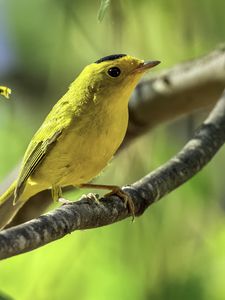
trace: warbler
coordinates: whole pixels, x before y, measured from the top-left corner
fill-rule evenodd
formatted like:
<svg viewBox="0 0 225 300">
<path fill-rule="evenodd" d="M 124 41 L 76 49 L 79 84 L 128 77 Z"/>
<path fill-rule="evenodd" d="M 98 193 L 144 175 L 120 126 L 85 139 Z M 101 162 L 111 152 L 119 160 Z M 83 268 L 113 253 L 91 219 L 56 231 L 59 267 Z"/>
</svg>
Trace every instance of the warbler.
<svg viewBox="0 0 225 300">
<path fill-rule="evenodd" d="M 18 178 L 0 198 L 0 227 L 2 228 L 8 223 L 27 200 L 42 190 L 51 189 L 53 200 L 62 200 L 62 187 L 69 186 L 107 189 L 123 198 L 132 209 L 132 202 L 118 186 L 88 184 L 90 180 L 97 176 L 111 159 L 122 142 L 126 132 L 128 123 L 128 103 L 132 92 L 143 74 L 149 69 L 159 64 L 159 60 L 146 62 L 126 54 L 117 54 L 104 57 L 86 66 L 77 78 L 73 81 L 65 95 L 57 102 L 31 140 L 25 153 Z M 14 193 L 14 201 L 10 200 Z"/>
</svg>

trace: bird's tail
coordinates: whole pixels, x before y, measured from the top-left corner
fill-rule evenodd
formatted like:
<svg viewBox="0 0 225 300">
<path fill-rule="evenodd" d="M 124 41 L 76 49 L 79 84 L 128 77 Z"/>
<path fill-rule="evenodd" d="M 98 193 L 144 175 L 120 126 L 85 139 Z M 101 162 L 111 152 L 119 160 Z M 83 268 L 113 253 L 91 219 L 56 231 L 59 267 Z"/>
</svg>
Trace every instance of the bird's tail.
<svg viewBox="0 0 225 300">
<path fill-rule="evenodd" d="M 4 228 L 13 218 L 25 202 L 18 201 L 14 206 L 13 204 L 14 196 L 14 192 L 16 185 L 16 181 L 11 184 L 11 185 L 7 190 L 1 197 L 0 195 L 0 230 Z"/>
</svg>

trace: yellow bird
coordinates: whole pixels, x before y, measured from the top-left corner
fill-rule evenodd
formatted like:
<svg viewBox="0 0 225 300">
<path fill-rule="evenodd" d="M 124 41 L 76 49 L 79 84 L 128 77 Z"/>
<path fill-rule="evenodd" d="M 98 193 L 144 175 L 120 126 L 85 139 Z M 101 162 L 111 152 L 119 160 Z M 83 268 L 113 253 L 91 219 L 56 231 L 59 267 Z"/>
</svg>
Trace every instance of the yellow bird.
<svg viewBox="0 0 225 300">
<path fill-rule="evenodd" d="M 108 163 L 122 142 L 126 132 L 128 123 L 128 102 L 132 92 L 145 71 L 157 65 L 160 61 L 153 61 L 147 62 L 125 54 L 118 54 L 104 57 L 85 67 L 78 77 L 70 86 L 67 92 L 54 106 L 39 129 L 33 137 L 25 153 L 20 172 L 18 178 L 0 198 L 0 229 L 9 223 L 20 208 L 31 197 L 44 189 L 51 189 L 53 200 L 59 200 L 62 196 L 61 188 L 67 186 L 100 188 L 110 190 L 126 199 L 124 193 L 116 186 L 88 184 Z M 12 196 L 14 192 L 14 201 L 12 205 Z"/>
<path fill-rule="evenodd" d="M 8 99 L 11 93 L 11 89 L 7 87 L 3 86 L 0 86 L 0 95 L 1 95 Z"/>
</svg>

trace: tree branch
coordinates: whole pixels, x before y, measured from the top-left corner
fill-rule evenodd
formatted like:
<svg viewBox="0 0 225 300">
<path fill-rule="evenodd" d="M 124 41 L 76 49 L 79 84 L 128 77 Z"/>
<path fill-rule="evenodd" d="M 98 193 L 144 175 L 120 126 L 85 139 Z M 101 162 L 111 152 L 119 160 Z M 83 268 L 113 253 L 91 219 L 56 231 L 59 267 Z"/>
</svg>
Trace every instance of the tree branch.
<svg viewBox="0 0 225 300">
<path fill-rule="evenodd" d="M 66 205 L 38 218 L 21 225 L 5 230 L 0 233 L 0 259 L 9 257 L 35 249 L 60 238 L 75 230 L 94 228 L 115 223 L 130 216 L 130 214 L 123 204 L 122 200 L 116 196 L 111 196 L 101 199 L 99 204 L 87 199 L 81 200 L 70 205 Z M 208 118 L 197 131 L 194 136 L 178 154 L 161 167 L 151 173 L 132 185 L 123 188 L 132 198 L 134 203 L 136 216 L 140 215 L 152 204 L 185 182 L 201 170 L 213 157 L 225 141 L 225 93 L 224 93 Z"/>
</svg>

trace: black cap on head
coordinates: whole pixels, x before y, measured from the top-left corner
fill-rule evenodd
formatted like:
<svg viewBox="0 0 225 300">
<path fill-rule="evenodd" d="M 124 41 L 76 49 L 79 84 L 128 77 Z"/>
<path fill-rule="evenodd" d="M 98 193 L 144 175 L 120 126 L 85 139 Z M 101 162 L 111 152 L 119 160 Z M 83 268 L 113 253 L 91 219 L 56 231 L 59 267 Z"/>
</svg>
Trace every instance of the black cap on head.
<svg viewBox="0 0 225 300">
<path fill-rule="evenodd" d="M 122 57 L 126 56 L 126 54 L 117 54 L 113 55 L 110 55 L 102 58 L 94 62 L 98 64 L 99 63 L 106 61 L 114 60 Z"/>
</svg>

